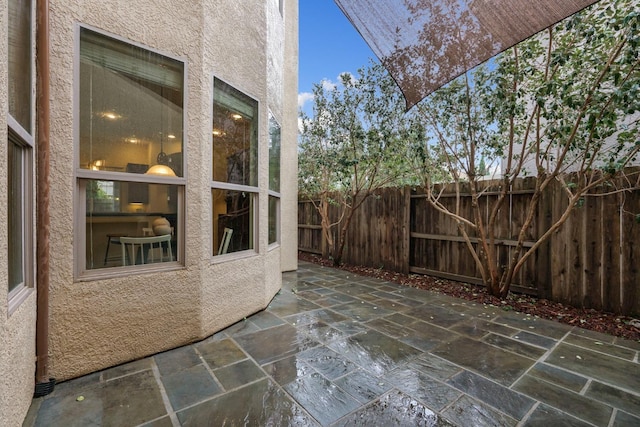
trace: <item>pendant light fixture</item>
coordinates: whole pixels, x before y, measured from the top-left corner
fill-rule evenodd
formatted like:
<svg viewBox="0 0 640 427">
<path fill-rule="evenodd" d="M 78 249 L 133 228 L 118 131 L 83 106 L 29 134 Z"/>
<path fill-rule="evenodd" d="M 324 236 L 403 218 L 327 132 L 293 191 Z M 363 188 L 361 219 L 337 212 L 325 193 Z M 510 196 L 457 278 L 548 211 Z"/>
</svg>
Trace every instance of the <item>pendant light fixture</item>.
<svg viewBox="0 0 640 427">
<path fill-rule="evenodd" d="M 156 159 L 157 164 L 149 168 L 146 173 L 147 174 L 163 176 L 170 176 L 175 177 L 176 175 L 172 168 L 168 167 L 168 158 L 167 154 L 163 150 L 163 142 L 164 136 L 161 132 L 161 144 L 160 151 Z"/>
</svg>

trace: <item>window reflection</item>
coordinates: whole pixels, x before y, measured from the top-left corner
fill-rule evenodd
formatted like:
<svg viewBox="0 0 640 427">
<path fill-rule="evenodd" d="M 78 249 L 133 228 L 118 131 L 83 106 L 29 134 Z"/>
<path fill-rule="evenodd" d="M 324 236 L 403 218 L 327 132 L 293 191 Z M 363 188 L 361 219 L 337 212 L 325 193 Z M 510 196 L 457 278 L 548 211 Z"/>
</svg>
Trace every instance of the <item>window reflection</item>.
<svg viewBox="0 0 640 427">
<path fill-rule="evenodd" d="M 213 132 L 213 181 L 257 187 L 257 102 L 226 84 L 216 79 L 214 83 Z"/>
<path fill-rule="evenodd" d="M 123 257 L 119 237 L 148 237 L 171 234 L 171 240 L 173 260 L 176 261 L 178 234 L 178 207 L 177 200 L 178 186 L 171 185 L 95 180 L 82 180 L 86 195 L 86 269 L 93 269 L 122 266 L 142 263 L 140 259 L 132 261 L 132 256 Z M 134 194 L 142 190 L 134 184 L 144 185 L 143 191 L 146 202 L 140 202 L 140 194 Z M 168 247 L 164 247 L 164 253 L 168 253 Z M 167 257 L 162 261 L 169 261 Z"/>
<path fill-rule="evenodd" d="M 183 66 L 181 62 L 82 28 L 81 34 L 80 89 L 80 168 L 118 172 L 132 172 L 126 168 L 128 164 L 146 165 L 144 172 L 136 169 L 135 173 L 143 173 L 157 164 L 168 166 L 176 176 L 182 176 L 183 126 Z"/>
<path fill-rule="evenodd" d="M 213 208 L 214 254 L 219 254 L 235 252 L 246 250 L 254 248 L 253 223 L 253 194 L 246 192 L 214 189 L 212 192 Z M 225 229 L 228 229 L 227 235 L 230 240 L 228 246 L 222 251 L 220 251 L 221 246 L 225 247 Z"/>
<path fill-rule="evenodd" d="M 32 2 L 28 0 L 9 0 L 8 5 L 8 58 L 7 62 L 8 70 L 8 107 L 9 113 L 27 132 L 31 134 L 32 80 L 32 46 L 31 37 L 32 31 L 31 14 Z"/>
<path fill-rule="evenodd" d="M 268 234 L 268 243 L 271 244 L 276 243 L 279 239 L 278 232 L 279 234 L 279 229 L 278 225 L 279 221 L 279 209 L 280 199 L 277 197 L 269 196 L 269 206 L 268 219 L 269 223 Z"/>
<path fill-rule="evenodd" d="M 255 248 L 254 218 L 255 206 L 258 197 L 257 154 L 258 102 L 220 80 L 214 79 L 214 90 L 212 144 L 212 206 L 213 254 L 218 255 L 247 250 Z"/>
<path fill-rule="evenodd" d="M 281 160 L 280 156 L 281 150 L 281 126 L 270 113 L 269 122 L 269 193 L 268 216 L 269 223 L 268 236 L 268 244 L 278 243 L 279 239 L 279 219 L 280 197 L 280 166 Z"/>
<path fill-rule="evenodd" d="M 79 164 L 78 191 L 84 198 L 85 217 L 80 220 L 84 222 L 79 240 L 85 244 L 84 259 L 79 259 L 80 271 L 178 260 L 179 225 L 184 183 L 178 178 L 183 176 L 183 126 L 184 66 L 182 62 L 152 51 L 82 28 L 80 32 L 79 99 Z M 175 184 L 158 183 L 160 178 L 175 180 Z"/>
<path fill-rule="evenodd" d="M 25 220 L 27 213 L 25 209 L 24 197 L 25 191 L 25 179 L 23 163 L 27 155 L 27 150 L 10 137 L 8 145 L 8 168 L 7 172 L 8 182 L 8 216 L 7 220 L 8 232 L 8 265 L 9 263 L 8 273 L 9 291 L 11 291 L 24 283 L 25 277 Z"/>
</svg>

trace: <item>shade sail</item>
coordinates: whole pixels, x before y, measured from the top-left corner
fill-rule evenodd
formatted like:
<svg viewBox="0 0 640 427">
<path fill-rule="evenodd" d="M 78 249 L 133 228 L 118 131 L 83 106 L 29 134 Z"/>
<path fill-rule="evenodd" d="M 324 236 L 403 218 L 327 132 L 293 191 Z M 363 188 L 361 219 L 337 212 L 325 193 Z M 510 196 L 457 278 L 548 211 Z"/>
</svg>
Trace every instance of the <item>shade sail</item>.
<svg viewBox="0 0 640 427">
<path fill-rule="evenodd" d="M 409 108 L 441 86 L 500 52 L 592 4 L 598 0 L 334 0 L 368 44 L 401 88 Z"/>
</svg>

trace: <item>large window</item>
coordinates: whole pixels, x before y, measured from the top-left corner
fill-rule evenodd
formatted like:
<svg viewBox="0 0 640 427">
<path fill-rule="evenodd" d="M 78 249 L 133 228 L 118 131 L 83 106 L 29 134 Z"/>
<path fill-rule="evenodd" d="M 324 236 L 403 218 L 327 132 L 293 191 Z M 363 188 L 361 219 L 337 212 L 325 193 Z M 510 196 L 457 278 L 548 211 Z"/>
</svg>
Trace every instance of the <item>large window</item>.
<svg viewBox="0 0 640 427">
<path fill-rule="evenodd" d="M 78 269 L 81 274 L 95 269 L 116 268 L 162 267 L 180 259 L 183 203 L 185 181 L 183 177 L 183 134 L 184 66 L 183 62 L 135 45 L 80 27 L 78 103 L 79 117 L 77 179 L 79 199 L 79 256 Z"/>
<path fill-rule="evenodd" d="M 253 99 L 216 78 L 214 81 L 212 169 L 212 202 L 213 256 L 229 253 L 255 249 L 255 216 L 258 192 L 257 159 L 258 103 Z"/>
<path fill-rule="evenodd" d="M 7 219 L 8 233 L 8 261 L 9 269 L 8 273 L 9 291 L 10 297 L 22 288 L 31 285 L 31 259 L 30 252 L 32 245 L 31 233 L 33 212 L 31 208 L 32 182 L 31 178 L 32 150 L 10 129 L 8 145 L 8 167 L 7 171 L 8 181 L 7 189 L 8 193 L 8 215 Z"/>
<path fill-rule="evenodd" d="M 8 103 L 9 113 L 13 118 L 27 133 L 31 134 L 32 120 L 32 94 L 33 90 L 32 81 L 32 5 L 30 0 L 9 0 L 8 5 L 8 75 L 9 79 L 8 90 Z"/>
<path fill-rule="evenodd" d="M 8 7 L 8 113 L 7 170 L 7 221 L 8 237 L 7 246 L 9 311 L 14 310 L 26 294 L 22 292 L 33 285 L 33 209 L 32 205 L 33 191 L 33 109 L 33 93 L 32 2 L 28 0 L 8 0 Z"/>
<path fill-rule="evenodd" d="M 273 244 L 279 242 L 280 226 L 279 228 L 280 194 L 280 167 L 281 127 L 270 113 L 269 124 L 269 209 L 268 216 L 269 220 L 268 243 Z"/>
</svg>

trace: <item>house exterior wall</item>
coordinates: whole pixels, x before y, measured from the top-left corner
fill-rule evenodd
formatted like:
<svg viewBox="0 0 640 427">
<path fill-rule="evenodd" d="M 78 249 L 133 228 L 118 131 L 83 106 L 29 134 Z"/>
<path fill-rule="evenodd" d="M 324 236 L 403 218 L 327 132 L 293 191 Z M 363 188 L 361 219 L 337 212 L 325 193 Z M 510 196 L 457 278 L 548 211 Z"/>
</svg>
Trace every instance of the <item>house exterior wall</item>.
<svg viewBox="0 0 640 427">
<path fill-rule="evenodd" d="M 20 425 L 29 407 L 34 388 L 35 324 L 36 312 L 35 308 L 36 294 L 32 289 L 16 309 L 9 312 L 8 297 L 8 278 L 6 273 L 8 269 L 8 234 L 7 219 L 8 215 L 7 172 L 7 145 L 8 141 L 7 126 L 8 105 L 4 100 L 0 105 L 0 183 L 0 240 L 0 271 L 6 272 L 0 275 L 0 425 L 5 426 Z M 7 31 L 7 23 L 8 17 L 7 2 L 1 2 L 0 7 L 0 58 L 8 58 Z M 7 100 L 8 76 L 7 61 L 3 59 L 0 63 L 0 99 Z"/>
<path fill-rule="evenodd" d="M 298 221 L 297 208 L 297 172 L 298 168 L 297 157 L 297 143 L 290 142 L 282 145 L 281 189 L 282 193 L 281 212 L 282 221 L 281 250 L 281 265 L 283 271 L 297 270 L 298 235 L 297 226 Z M 284 0 L 285 5 L 284 14 L 285 20 L 284 67 L 284 82 L 283 123 L 283 141 L 297 141 L 298 127 L 298 106 L 297 102 L 298 88 L 298 68 L 299 58 L 298 33 L 298 1 Z"/>
<path fill-rule="evenodd" d="M 52 186 L 56 189 L 51 199 L 51 239 L 50 364 L 52 376 L 61 381 L 182 345 L 205 337 L 265 307 L 281 286 L 281 270 L 295 268 L 295 263 L 282 261 L 283 247 L 292 244 L 295 252 L 295 194 L 284 196 L 292 187 L 282 190 L 282 244 L 269 248 L 267 242 L 268 110 L 283 121 L 283 151 L 282 170 L 288 171 L 283 180 L 295 179 L 296 157 L 296 132 L 292 125 L 295 120 L 284 116 L 295 112 L 297 67 L 279 65 L 285 63 L 283 51 L 287 46 L 297 46 L 297 23 L 283 24 L 276 1 L 261 2 L 140 0 L 90 0 L 82 2 L 51 0 L 51 138 Z M 130 274 L 119 277 L 85 280 L 74 277 L 74 210 L 78 208 L 74 161 L 74 88 L 77 28 L 80 24 L 186 61 L 185 112 L 186 199 L 185 206 L 185 267 L 168 271 Z M 259 208 L 256 214 L 258 235 L 256 253 L 217 260 L 211 257 L 211 116 L 214 76 L 259 101 Z M 286 1 L 291 20 L 297 21 L 297 1 Z M 276 40 L 267 42 L 272 35 Z"/>
<path fill-rule="evenodd" d="M 29 299 L 23 302 L 18 309 L 8 316 L 5 303 L 0 311 L 0 341 L 3 345 L 0 349 L 0 425 L 7 426 L 21 425 L 30 405 L 34 390 L 35 321 L 35 292 L 33 292 Z M 0 292 L 4 304 L 6 300 L 6 292 Z M 7 268 L 3 257 L 1 268 Z"/>
</svg>

